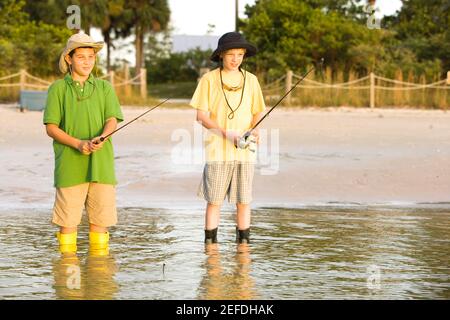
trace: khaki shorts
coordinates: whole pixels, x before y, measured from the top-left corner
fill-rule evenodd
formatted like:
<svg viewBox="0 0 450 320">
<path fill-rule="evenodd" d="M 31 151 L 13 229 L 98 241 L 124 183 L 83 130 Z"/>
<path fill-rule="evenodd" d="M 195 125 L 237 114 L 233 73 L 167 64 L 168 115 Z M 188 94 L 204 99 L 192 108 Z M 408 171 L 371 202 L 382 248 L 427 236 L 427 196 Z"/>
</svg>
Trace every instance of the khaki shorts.
<svg viewBox="0 0 450 320">
<path fill-rule="evenodd" d="M 108 227 L 117 224 L 117 213 L 115 199 L 115 185 L 95 183 L 85 183 L 79 185 L 62 188 L 56 188 L 56 197 L 53 212 L 52 222 L 57 225 L 64 227 L 75 227 L 80 224 L 82 216 L 83 208 L 86 208 L 89 223 L 103 227 Z"/>
<path fill-rule="evenodd" d="M 252 199 L 252 185 L 254 173 L 254 163 L 244 162 L 210 162 L 205 165 L 201 182 L 198 191 L 198 196 L 202 197 L 209 203 L 215 205 L 220 205 L 224 201 L 227 195 L 229 203 L 249 204 Z"/>
</svg>

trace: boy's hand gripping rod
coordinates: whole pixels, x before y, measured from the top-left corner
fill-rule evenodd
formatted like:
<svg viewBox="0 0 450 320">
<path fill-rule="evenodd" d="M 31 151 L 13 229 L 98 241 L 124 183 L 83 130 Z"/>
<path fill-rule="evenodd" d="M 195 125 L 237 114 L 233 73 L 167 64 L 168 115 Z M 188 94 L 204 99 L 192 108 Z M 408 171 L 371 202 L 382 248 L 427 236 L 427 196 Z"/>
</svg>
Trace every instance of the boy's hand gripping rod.
<svg viewBox="0 0 450 320">
<path fill-rule="evenodd" d="M 93 143 L 98 144 L 103 141 L 115 133 L 143 116 L 153 110 L 166 102 L 172 98 L 167 98 L 155 106 L 145 112 L 117 129 L 105 136 L 100 137 L 100 142 L 98 140 Z"/>
<path fill-rule="evenodd" d="M 249 130 L 238 140 L 238 144 L 237 147 L 240 148 L 244 149 L 248 147 L 251 143 L 255 143 L 254 141 L 250 140 L 248 140 L 251 134 L 262 121 L 278 106 L 291 91 L 295 89 L 297 85 L 298 85 L 305 79 L 307 75 L 315 69 L 314 65 L 310 70 L 306 72 L 300 80 L 291 87 L 291 89 L 286 92 L 279 100 L 261 119 Z M 322 57 L 319 63 L 321 70 L 322 70 L 324 59 Z M 249 149 L 254 153 L 255 149 L 251 147 Z"/>
</svg>

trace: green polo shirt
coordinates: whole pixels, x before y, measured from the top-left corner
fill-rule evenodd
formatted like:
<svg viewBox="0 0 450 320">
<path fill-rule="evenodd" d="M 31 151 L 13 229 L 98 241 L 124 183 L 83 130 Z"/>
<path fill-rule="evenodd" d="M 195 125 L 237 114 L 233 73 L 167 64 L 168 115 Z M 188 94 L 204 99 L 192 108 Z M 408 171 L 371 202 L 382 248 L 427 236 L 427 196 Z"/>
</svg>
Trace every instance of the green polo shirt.
<svg viewBox="0 0 450 320">
<path fill-rule="evenodd" d="M 54 124 L 71 136 L 83 140 L 89 140 L 102 134 L 106 119 L 114 117 L 120 122 L 123 117 L 118 99 L 111 84 L 104 80 L 93 78 L 92 73 L 85 82 L 83 87 L 68 74 L 65 78 L 56 81 L 48 88 L 48 95 L 43 120 L 44 124 Z M 53 141 L 53 146 L 55 157 L 54 186 L 58 188 L 63 187 L 68 187 L 88 182 L 95 182 L 115 185 L 117 181 L 115 176 L 113 146 L 110 137 L 104 144 L 101 150 L 96 151 L 88 155 L 83 155 L 76 149 Z"/>
</svg>

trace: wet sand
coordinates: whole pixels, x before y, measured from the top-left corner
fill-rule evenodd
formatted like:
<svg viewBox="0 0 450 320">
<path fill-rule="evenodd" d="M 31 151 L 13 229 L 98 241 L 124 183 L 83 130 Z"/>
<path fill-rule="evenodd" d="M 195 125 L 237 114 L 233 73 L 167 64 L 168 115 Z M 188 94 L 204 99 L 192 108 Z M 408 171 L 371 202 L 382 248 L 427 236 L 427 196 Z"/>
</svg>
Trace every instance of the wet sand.
<svg viewBox="0 0 450 320">
<path fill-rule="evenodd" d="M 329 206 L 350 205 L 413 206 L 435 204 L 450 207 L 450 112 L 417 110 L 327 108 L 323 109 L 280 109 L 272 113 L 262 127 L 262 138 L 254 184 L 254 207 L 272 206 L 295 207 L 324 205 Z M 202 172 L 201 128 L 195 125 L 193 110 L 163 108 L 152 112 L 114 136 L 117 176 L 119 180 L 117 198 L 119 207 L 204 207 L 204 202 L 195 195 Z M 45 133 L 41 112 L 18 112 L 14 107 L 2 105 L 0 109 L 2 124 L 0 128 L 0 207 L 5 208 L 51 208 L 54 199 L 53 178 L 53 154 L 51 140 Z M 140 114 L 145 109 L 124 107 L 124 113 L 126 122 Z"/>
</svg>

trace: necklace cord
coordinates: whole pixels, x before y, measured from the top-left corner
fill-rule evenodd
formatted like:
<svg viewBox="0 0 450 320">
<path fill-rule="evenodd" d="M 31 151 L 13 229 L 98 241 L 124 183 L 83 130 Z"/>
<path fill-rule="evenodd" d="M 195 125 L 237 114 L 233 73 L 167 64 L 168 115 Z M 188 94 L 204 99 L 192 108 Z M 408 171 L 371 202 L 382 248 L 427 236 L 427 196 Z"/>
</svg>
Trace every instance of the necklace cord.
<svg viewBox="0 0 450 320">
<path fill-rule="evenodd" d="M 220 74 L 220 78 L 222 91 L 227 105 L 228 107 L 231 111 L 227 116 L 229 120 L 232 120 L 234 117 L 235 112 L 238 110 L 241 105 L 245 88 L 246 80 L 246 71 L 245 69 L 243 73 L 239 67 L 240 72 L 243 74 L 244 80 L 244 81 L 241 94 L 240 101 L 237 107 L 234 109 L 231 107 L 225 93 L 224 89 L 224 85 L 222 75 L 222 67 L 221 67 L 219 72 Z"/>
</svg>

